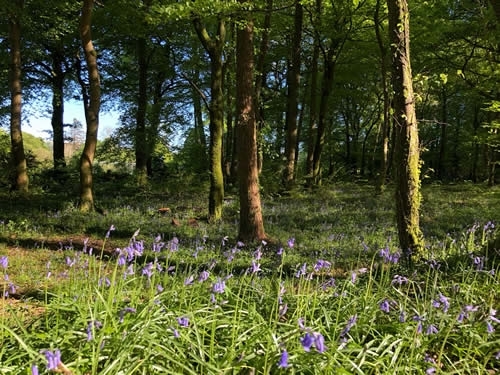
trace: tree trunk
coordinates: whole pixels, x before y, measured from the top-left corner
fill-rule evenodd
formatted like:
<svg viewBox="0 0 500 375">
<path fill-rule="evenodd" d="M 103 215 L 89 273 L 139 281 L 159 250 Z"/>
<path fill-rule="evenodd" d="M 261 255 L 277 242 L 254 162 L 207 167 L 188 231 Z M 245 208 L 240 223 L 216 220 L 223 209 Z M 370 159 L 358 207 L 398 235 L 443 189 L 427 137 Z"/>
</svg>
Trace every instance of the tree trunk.
<svg viewBox="0 0 500 375">
<path fill-rule="evenodd" d="M 239 239 L 249 242 L 266 238 L 264 229 L 259 189 L 257 151 L 255 105 L 254 88 L 253 84 L 254 80 L 253 73 L 254 66 L 253 57 L 253 21 L 248 20 L 245 26 L 237 30 L 236 81 L 237 133 L 238 148 L 239 154 L 238 160 L 239 164 L 238 170 L 239 182 L 240 210 Z"/>
<path fill-rule="evenodd" d="M 439 180 L 443 180 L 446 177 L 445 172 L 446 168 L 445 166 L 447 143 L 447 99 L 446 90 L 444 86 L 442 89 L 442 99 L 441 104 L 442 108 L 442 112 L 440 128 L 441 132 L 440 137 L 439 150 L 437 168 L 437 176 Z"/>
<path fill-rule="evenodd" d="M 266 11 L 262 28 L 262 34 L 256 68 L 257 73 L 257 77 L 255 85 L 255 99 L 258 109 L 256 110 L 257 132 L 257 148 L 258 166 L 259 174 L 261 173 L 263 166 L 263 142 L 260 135 L 261 130 L 264 125 L 264 107 L 265 109 L 264 101 L 262 97 L 262 90 L 266 83 L 267 74 L 265 61 L 269 47 L 269 36 L 271 24 L 271 16 L 273 9 L 273 0 L 266 0 Z"/>
<path fill-rule="evenodd" d="M 64 80 L 65 74 L 63 69 L 64 55 L 64 50 L 62 44 L 59 43 L 52 52 L 52 88 L 53 92 L 52 105 L 52 115 L 51 122 L 53 133 L 53 161 L 54 169 L 66 168 L 65 156 L 64 123 Z"/>
<path fill-rule="evenodd" d="M 318 100 L 317 102 L 318 94 L 318 64 L 320 49 L 319 35 L 315 35 L 313 51 L 311 63 L 310 103 L 309 106 L 309 119 L 307 148 L 306 165 L 306 171 L 305 171 L 308 181 L 308 185 L 312 184 L 313 171 L 314 165 L 314 153 L 316 134 L 318 111 Z M 316 13 L 319 15 L 321 11 L 321 0 L 316 0 Z"/>
<path fill-rule="evenodd" d="M 295 181 L 295 171 L 296 167 L 295 162 L 297 150 L 298 128 L 297 124 L 298 108 L 298 102 L 300 79 L 301 57 L 301 41 L 303 17 L 303 8 L 299 0 L 295 0 L 294 32 L 292 38 L 292 47 L 290 63 L 287 72 L 287 83 L 288 89 L 286 119 L 286 140 L 285 147 L 286 165 L 284 171 L 284 175 L 283 182 L 285 189 L 290 189 Z"/>
<path fill-rule="evenodd" d="M 9 77 L 9 86 L 11 97 L 11 114 L 10 125 L 11 147 L 11 155 L 13 163 L 14 178 L 13 185 L 13 189 L 23 192 L 28 192 L 29 184 L 29 179 L 27 171 L 27 164 L 25 156 L 22 132 L 21 128 L 22 102 L 21 73 L 21 29 L 20 18 L 23 6 L 23 0 L 15 0 L 15 14 L 12 14 L 9 20 L 10 62 Z"/>
<path fill-rule="evenodd" d="M 79 27 L 81 40 L 87 66 L 89 81 L 89 94 L 85 89 L 83 93 L 84 101 L 85 115 L 87 127 L 85 143 L 80 162 L 80 210 L 86 212 L 94 210 L 92 167 L 97 143 L 97 137 L 99 120 L 100 100 L 100 80 L 97 62 L 97 54 L 94 48 L 91 35 L 92 13 L 94 4 L 94 0 L 83 0 L 82 10 Z"/>
<path fill-rule="evenodd" d="M 205 49 L 209 55 L 211 64 L 211 87 L 210 116 L 210 122 L 209 129 L 210 133 L 209 152 L 209 164 L 210 181 L 209 204 L 208 220 L 213 221 L 220 220 L 222 217 L 224 190 L 224 177 L 222 167 L 223 138 L 224 126 L 223 67 L 223 48 L 225 40 L 225 26 L 224 21 L 219 20 L 217 29 L 218 29 L 215 40 L 211 39 L 205 27 L 203 26 L 199 17 L 194 17 L 193 21 L 196 32 Z"/>
<path fill-rule="evenodd" d="M 136 120 L 135 139 L 135 159 L 136 157 L 135 167 L 136 179 L 138 186 L 143 186 L 147 185 L 147 162 L 148 158 L 147 145 L 146 122 L 146 116 L 148 100 L 148 79 L 147 75 L 148 69 L 148 65 L 146 47 L 146 38 L 138 38 L 136 44 L 138 63 L 138 81 L 137 104 Z"/>
<path fill-rule="evenodd" d="M 418 125 L 416 119 L 409 46 L 409 14 L 407 0 L 388 0 L 389 22 L 389 28 L 393 60 L 392 65 L 392 81 L 394 96 L 394 115 L 396 137 L 395 152 L 394 156 L 396 165 L 396 214 L 400 246 L 409 265 L 412 266 L 412 256 L 420 253 L 423 248 L 423 237 L 419 223 L 419 211 L 421 198 L 420 191 L 420 165 L 418 135 Z"/>
<path fill-rule="evenodd" d="M 378 170 L 376 173 L 377 176 L 375 184 L 375 190 L 376 194 L 380 194 L 384 191 L 387 178 L 389 145 L 390 103 L 389 91 L 387 83 L 387 75 L 388 71 L 387 62 L 387 48 L 384 44 L 380 30 L 381 26 L 380 13 L 380 4 L 382 0 L 377 0 L 374 18 L 376 36 L 380 52 L 380 72 L 382 80 L 383 100 L 383 115 L 381 127 L 382 141 L 380 151 L 380 164 Z"/>
</svg>

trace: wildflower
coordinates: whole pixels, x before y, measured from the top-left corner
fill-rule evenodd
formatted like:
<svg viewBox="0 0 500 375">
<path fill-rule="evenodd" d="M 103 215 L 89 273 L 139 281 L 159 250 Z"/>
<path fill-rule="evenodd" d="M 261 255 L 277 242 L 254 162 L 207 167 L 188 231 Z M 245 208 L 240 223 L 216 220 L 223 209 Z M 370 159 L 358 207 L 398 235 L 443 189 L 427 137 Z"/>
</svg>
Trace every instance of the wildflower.
<svg viewBox="0 0 500 375">
<path fill-rule="evenodd" d="M 304 337 L 300 340 L 301 344 L 306 352 L 309 352 L 310 350 L 310 349 L 314 343 L 314 338 L 311 334 L 307 332 Z"/>
<path fill-rule="evenodd" d="M 287 244 L 289 248 L 293 248 L 295 245 L 295 239 L 296 238 L 292 237 L 288 239 Z"/>
<path fill-rule="evenodd" d="M 0 259 L 0 268 L 1 266 L 4 270 L 7 269 L 8 265 L 8 257 L 6 256 L 1 256 Z"/>
<path fill-rule="evenodd" d="M 199 282 L 201 283 L 207 280 L 210 274 L 208 271 L 202 271 L 199 276 L 198 281 Z"/>
<path fill-rule="evenodd" d="M 158 284 L 156 288 L 158 293 L 161 293 L 164 289 L 162 285 L 160 284 Z"/>
<path fill-rule="evenodd" d="M 50 371 L 57 370 L 60 362 L 61 362 L 61 353 L 59 349 L 56 349 L 54 352 L 47 350 L 44 353 L 45 357 L 47 361 L 47 369 Z"/>
<path fill-rule="evenodd" d="M 295 277 L 299 278 L 304 275 L 306 274 L 307 267 L 307 263 L 303 263 L 303 264 L 299 270 L 295 273 Z"/>
<path fill-rule="evenodd" d="M 500 319 L 496 318 L 495 316 L 497 311 L 495 309 L 491 309 L 490 308 L 489 319 L 495 322 L 500 324 Z"/>
<path fill-rule="evenodd" d="M 417 333 L 422 333 L 423 328 L 423 324 L 424 318 L 418 315 L 414 315 L 416 316 L 413 316 L 413 320 L 418 322 L 417 325 Z"/>
<path fill-rule="evenodd" d="M 184 284 L 184 286 L 192 285 L 193 283 L 194 277 L 195 276 L 191 275 L 189 277 L 185 279 Z"/>
<path fill-rule="evenodd" d="M 286 304 L 281 304 L 279 307 L 278 314 L 280 318 L 284 316 L 286 314 L 288 307 L 289 306 L 285 303 Z"/>
<path fill-rule="evenodd" d="M 213 288 L 212 289 L 214 293 L 220 293 L 218 294 L 224 293 L 225 289 L 225 281 L 218 278 L 218 280 L 217 282 L 213 284 Z"/>
<path fill-rule="evenodd" d="M 347 323 L 346 325 L 340 334 L 341 338 L 345 338 L 345 337 L 356 323 L 357 319 L 357 315 L 354 315 L 349 318 Z"/>
<path fill-rule="evenodd" d="M 114 231 L 116 229 L 114 225 L 111 225 L 109 229 L 106 234 L 105 238 L 108 239 L 110 236 L 111 231 Z"/>
<path fill-rule="evenodd" d="M 161 242 L 161 237 L 159 234 L 154 240 L 152 247 L 152 251 L 156 253 L 159 253 L 165 245 L 165 243 L 163 242 Z"/>
<path fill-rule="evenodd" d="M 37 365 L 35 364 L 34 363 L 31 367 L 31 375 L 39 375 L 39 371 Z"/>
<path fill-rule="evenodd" d="M 354 272 L 351 272 L 351 283 L 354 284 L 355 284 L 357 277 L 357 276 L 356 272 L 352 271 Z"/>
<path fill-rule="evenodd" d="M 331 266 L 331 262 L 322 259 L 318 259 L 316 262 L 316 263 L 313 268 L 315 269 L 313 270 L 317 272 L 320 271 L 322 269 L 327 269 Z"/>
<path fill-rule="evenodd" d="M 252 264 L 251 273 L 254 274 L 262 270 L 260 268 L 260 263 L 256 263 L 255 261 L 252 261 Z"/>
<path fill-rule="evenodd" d="M 301 317 L 301 318 L 298 319 L 298 324 L 299 328 L 304 329 L 305 329 L 305 319 Z"/>
<path fill-rule="evenodd" d="M 379 306 L 380 310 L 386 313 L 389 313 L 390 311 L 390 305 L 388 300 L 386 299 L 379 304 Z"/>
<path fill-rule="evenodd" d="M 93 331 L 94 329 L 98 329 L 102 327 L 102 323 L 100 321 L 96 320 L 92 321 L 90 321 L 87 326 L 87 341 L 92 341 L 93 339 Z"/>
<path fill-rule="evenodd" d="M 283 255 L 284 249 L 282 246 L 279 246 L 277 251 L 277 255 Z"/>
<path fill-rule="evenodd" d="M 379 256 L 383 259 L 384 263 L 390 263 L 397 264 L 399 261 L 401 255 L 400 252 L 397 252 L 391 253 L 388 245 L 383 249 L 379 250 Z"/>
<path fill-rule="evenodd" d="M 153 268 L 154 266 L 152 262 L 150 262 L 146 264 L 142 270 L 142 275 L 144 275 L 148 277 L 148 279 L 151 278 L 153 272 Z"/>
<path fill-rule="evenodd" d="M 98 282 L 98 286 L 101 287 L 103 285 L 107 286 L 105 287 L 109 287 L 111 286 L 111 282 L 109 278 L 105 276 L 106 277 L 101 277 Z"/>
<path fill-rule="evenodd" d="M 189 325 L 189 319 L 186 317 L 179 317 L 181 318 L 177 318 L 177 320 L 178 324 L 182 327 L 188 327 Z"/>
<path fill-rule="evenodd" d="M 396 274 L 391 282 L 392 285 L 398 284 L 396 285 L 400 286 L 404 284 L 406 284 L 409 282 L 408 278 Z"/>
<path fill-rule="evenodd" d="M 119 316 L 119 321 L 121 324 L 124 320 L 124 316 L 129 313 L 136 313 L 136 309 L 131 307 L 126 307 L 120 311 Z"/>
<path fill-rule="evenodd" d="M 500 349 L 495 355 L 495 359 L 498 360 L 500 360 Z"/>
<path fill-rule="evenodd" d="M 400 323 L 404 323 L 406 321 L 405 312 L 402 310 L 401 309 L 399 316 L 399 321 Z"/>
<path fill-rule="evenodd" d="M 282 353 L 279 361 L 278 366 L 280 368 L 285 368 L 289 367 L 288 361 L 288 357 L 289 357 L 288 353 L 285 348 Z"/>
<path fill-rule="evenodd" d="M 426 334 L 427 335 L 437 334 L 438 333 L 438 329 L 435 325 L 431 324 L 427 327 Z"/>
<path fill-rule="evenodd" d="M 493 326 L 490 321 L 486 321 L 487 333 L 490 334 L 494 333 L 495 332 L 495 328 Z"/>
<path fill-rule="evenodd" d="M 324 343 L 324 339 L 323 335 L 317 332 L 314 332 L 314 345 L 319 353 L 323 353 L 327 349 Z"/>
<path fill-rule="evenodd" d="M 260 246 L 254 253 L 253 255 L 255 260 L 260 260 L 262 256 L 262 252 Z"/>
<path fill-rule="evenodd" d="M 436 372 L 436 368 L 434 367 L 430 367 L 426 370 L 426 374 L 428 375 L 435 374 Z"/>
<path fill-rule="evenodd" d="M 179 248 L 179 239 L 177 237 L 173 237 L 171 241 L 169 241 L 168 246 L 170 251 L 173 252 L 177 251 Z"/>
</svg>

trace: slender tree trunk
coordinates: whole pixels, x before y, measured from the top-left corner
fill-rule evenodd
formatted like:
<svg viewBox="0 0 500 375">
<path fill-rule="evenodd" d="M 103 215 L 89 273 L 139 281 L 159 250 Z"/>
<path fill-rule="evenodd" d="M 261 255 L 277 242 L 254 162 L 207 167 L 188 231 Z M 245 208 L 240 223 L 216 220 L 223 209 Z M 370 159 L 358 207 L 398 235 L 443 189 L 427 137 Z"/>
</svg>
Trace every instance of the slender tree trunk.
<svg viewBox="0 0 500 375">
<path fill-rule="evenodd" d="M 29 179 L 27 171 L 27 164 L 25 156 L 22 132 L 21 128 L 22 108 L 21 68 L 21 29 L 20 18 L 24 3 L 22 0 L 15 0 L 15 14 L 10 15 L 9 24 L 10 59 L 9 78 L 9 86 L 11 98 L 11 106 L 10 110 L 11 114 L 10 125 L 11 147 L 11 155 L 13 163 L 14 176 L 13 189 L 23 192 L 28 192 L 29 184 Z"/>
<path fill-rule="evenodd" d="M 269 47 L 269 36 L 271 25 L 271 16 L 273 9 L 273 0 L 266 0 L 266 11 L 262 28 L 262 34 L 256 68 L 257 73 L 257 77 L 255 85 L 255 98 L 258 109 L 256 110 L 257 132 L 257 148 L 258 166 L 259 174 L 261 173 L 263 166 L 263 156 L 261 130 L 264 125 L 264 109 L 265 107 L 262 96 L 262 90 L 266 83 L 267 74 L 265 61 Z"/>
<path fill-rule="evenodd" d="M 199 38 L 210 57 L 211 67 L 211 87 L 210 120 L 209 131 L 210 131 L 209 154 L 210 191 L 209 194 L 209 209 L 208 218 L 210 222 L 222 219 L 224 189 L 224 177 L 222 167 L 223 138 L 224 126 L 224 107 L 223 84 L 223 48 L 225 40 L 225 22 L 219 19 L 217 35 L 214 41 L 210 36 L 206 29 L 202 24 L 200 18 L 196 16 L 193 20 L 195 29 Z"/>
<path fill-rule="evenodd" d="M 53 92 L 52 105 L 52 115 L 51 122 L 53 133 L 53 159 L 54 169 L 60 169 L 66 167 L 64 147 L 65 149 L 64 138 L 64 73 L 63 66 L 64 54 L 62 45 L 57 47 L 52 53 L 52 88 Z"/>
<path fill-rule="evenodd" d="M 286 189 L 290 189 L 295 181 L 295 158 L 297 151 L 298 128 L 297 124 L 298 110 L 298 102 L 300 79 L 301 57 L 301 43 L 303 16 L 303 8 L 299 0 L 295 0 L 294 32 L 292 38 L 292 47 L 290 63 L 287 72 L 287 83 L 288 89 L 286 119 L 286 140 L 285 147 L 286 165 L 284 171 L 283 185 Z"/>
<path fill-rule="evenodd" d="M 257 145 L 254 88 L 253 84 L 254 80 L 253 43 L 253 21 L 247 20 L 246 25 L 238 29 L 237 34 L 236 88 L 237 124 L 239 159 L 238 175 L 239 179 L 240 213 L 239 238 L 244 241 L 254 241 L 266 238 L 263 222 L 260 197 L 258 177 Z"/>
<path fill-rule="evenodd" d="M 148 99 L 148 65 L 146 47 L 147 42 L 145 38 L 137 38 L 136 47 L 138 62 L 138 81 L 137 104 L 135 138 L 135 165 L 136 181 L 139 186 L 143 186 L 147 185 L 147 162 L 148 156 L 147 147 L 146 118 Z"/>
<path fill-rule="evenodd" d="M 440 130 L 441 130 L 439 148 L 438 165 L 437 177 L 441 180 L 445 178 L 445 164 L 447 144 L 447 99 L 446 90 L 444 86 L 442 89 L 442 102 L 441 100 L 442 112 Z"/>
<path fill-rule="evenodd" d="M 421 197 L 420 190 L 420 166 L 418 132 L 418 126 L 415 111 L 409 43 L 409 14 L 407 0 L 388 0 L 389 20 L 389 28 L 393 60 L 392 65 L 392 80 L 394 95 L 394 115 L 396 138 L 395 152 L 396 174 L 396 213 L 400 246 L 410 267 L 413 255 L 417 255 L 423 250 L 423 237 L 419 223 L 419 213 Z"/>
<path fill-rule="evenodd" d="M 388 68 L 387 63 L 387 48 L 384 44 L 381 33 L 380 6 L 382 0 L 377 0 L 374 18 L 376 36 L 380 52 L 380 72 L 382 80 L 383 100 L 383 114 L 381 128 L 382 141 L 380 151 L 380 165 L 378 171 L 376 172 L 377 176 L 375 186 L 375 190 L 377 194 L 381 194 L 384 191 L 387 178 L 389 145 L 390 105 L 389 89 L 387 83 Z"/>
<path fill-rule="evenodd" d="M 89 81 L 89 94 L 84 89 L 84 99 L 85 115 L 87 127 L 85 143 L 80 162 L 80 210 L 86 212 L 94 210 L 92 167 L 96 149 L 99 119 L 100 101 L 100 80 L 97 62 L 97 54 L 94 48 L 91 35 L 92 14 L 94 4 L 94 0 L 83 0 L 79 29 L 87 66 Z"/>
</svg>

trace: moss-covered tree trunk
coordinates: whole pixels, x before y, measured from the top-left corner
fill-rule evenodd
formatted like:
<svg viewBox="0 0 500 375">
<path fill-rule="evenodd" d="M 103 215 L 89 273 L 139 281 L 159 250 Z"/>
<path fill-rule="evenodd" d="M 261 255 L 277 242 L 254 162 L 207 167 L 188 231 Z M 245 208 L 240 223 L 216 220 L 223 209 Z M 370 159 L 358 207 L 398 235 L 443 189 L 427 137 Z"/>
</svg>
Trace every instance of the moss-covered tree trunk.
<svg viewBox="0 0 500 375">
<path fill-rule="evenodd" d="M 208 217 L 209 221 L 221 220 L 223 208 L 224 188 L 224 178 L 222 166 L 224 121 L 223 71 L 223 48 L 225 40 L 225 24 L 223 20 L 219 20 L 217 28 L 217 33 L 216 38 L 212 39 L 203 25 L 200 18 L 196 16 L 193 19 L 194 26 L 198 36 L 210 58 L 211 68 L 211 96 L 209 112 L 210 116 L 209 130 L 210 134 L 209 149 L 209 171 L 210 177 L 209 208 Z"/>
<path fill-rule="evenodd" d="M 420 165 L 418 135 L 418 126 L 416 118 L 414 97 L 413 93 L 409 43 L 410 39 L 409 30 L 409 14 L 407 0 L 388 0 L 389 22 L 389 28 L 392 54 L 393 58 L 392 65 L 392 81 L 394 96 L 394 129 L 396 133 L 396 140 L 394 156 L 396 185 L 396 210 L 399 239 L 400 245 L 407 261 L 411 265 L 412 256 L 418 254 L 423 249 L 423 238 L 419 223 L 419 213 L 421 196 L 420 191 Z"/>
<path fill-rule="evenodd" d="M 147 75 L 148 65 L 146 53 L 146 38 L 137 38 L 136 47 L 138 62 L 138 80 L 137 103 L 136 119 L 135 138 L 135 167 L 136 181 L 139 186 L 143 186 L 147 185 L 147 164 L 148 156 L 147 147 L 146 120 L 146 115 L 148 99 L 148 88 Z"/>
<path fill-rule="evenodd" d="M 85 114 L 87 128 L 84 148 L 80 160 L 80 210 L 85 212 L 94 211 L 93 184 L 92 167 L 96 149 L 99 118 L 100 102 L 100 80 L 97 62 L 97 54 L 94 48 L 91 35 L 92 12 L 94 4 L 94 0 L 84 0 L 83 3 L 79 27 L 81 40 L 87 66 L 89 81 L 89 94 L 82 87 L 84 100 Z"/>
<path fill-rule="evenodd" d="M 15 0 L 15 6 L 9 20 L 10 63 L 9 74 L 9 85 L 11 100 L 10 115 L 11 113 L 10 124 L 11 150 L 11 155 L 13 163 L 13 169 L 14 173 L 13 184 L 13 189 L 23 192 L 27 192 L 29 187 L 29 179 L 27 169 L 27 164 L 25 156 L 22 132 L 21 128 L 22 102 L 21 69 L 21 25 L 20 20 L 23 4 L 23 0 Z"/>
<path fill-rule="evenodd" d="M 240 209 L 239 238 L 244 241 L 262 240 L 266 237 L 264 229 L 259 188 L 258 171 L 256 127 L 254 88 L 253 84 L 254 80 L 253 35 L 253 24 L 252 20 L 247 20 L 246 24 L 237 30 L 236 60 L 236 96 L 237 118 L 238 165 Z"/>
</svg>

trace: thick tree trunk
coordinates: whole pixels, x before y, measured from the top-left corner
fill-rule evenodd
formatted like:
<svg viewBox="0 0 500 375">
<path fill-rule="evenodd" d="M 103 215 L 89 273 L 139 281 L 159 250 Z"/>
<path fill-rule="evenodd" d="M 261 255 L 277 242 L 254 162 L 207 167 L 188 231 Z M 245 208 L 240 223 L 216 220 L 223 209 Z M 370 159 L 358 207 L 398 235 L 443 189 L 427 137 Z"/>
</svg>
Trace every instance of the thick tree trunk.
<svg viewBox="0 0 500 375">
<path fill-rule="evenodd" d="M 224 178 L 222 164 L 224 121 L 223 72 L 223 48 L 225 40 L 225 25 L 223 21 L 219 19 L 218 26 L 217 37 L 213 41 L 208 34 L 199 17 L 195 17 L 193 21 L 195 29 L 199 38 L 210 57 L 211 67 L 211 86 L 210 119 L 209 129 L 210 133 L 209 152 L 210 191 L 209 193 L 209 208 L 208 217 L 209 221 L 216 221 L 222 218 L 224 192 Z"/>
<path fill-rule="evenodd" d="M 82 11 L 80 21 L 80 35 L 87 65 L 89 81 L 89 93 L 84 92 L 84 97 L 85 115 L 87 127 L 85 143 L 80 162 L 80 210 L 86 212 L 94 210 L 92 167 L 97 143 L 97 137 L 99 120 L 100 100 L 100 80 L 97 62 L 97 54 L 94 48 L 91 35 L 92 13 L 94 4 L 94 0 L 83 0 Z"/>
<path fill-rule="evenodd" d="M 12 14 L 9 20 L 10 62 L 9 75 L 9 86 L 11 98 L 11 114 L 10 125 L 11 147 L 11 155 L 13 163 L 14 178 L 13 185 L 13 189 L 23 192 L 27 192 L 29 187 L 29 179 L 27 171 L 27 164 L 25 156 L 22 132 L 21 128 L 22 106 L 21 67 L 21 26 L 19 18 L 23 7 L 23 0 L 15 0 L 15 6 L 16 14 Z"/>
<path fill-rule="evenodd" d="M 238 169 L 239 183 L 240 211 L 239 238 L 244 241 L 262 240 L 266 237 L 263 224 L 258 177 L 256 126 L 254 89 L 253 84 L 254 80 L 253 73 L 254 66 L 253 57 L 253 22 L 249 20 L 244 27 L 238 29 L 237 34 L 236 90 L 237 124 L 237 135 L 239 155 L 238 161 L 239 165 Z"/>
<path fill-rule="evenodd" d="M 52 105 L 52 115 L 51 122 L 53 133 L 53 161 L 54 169 L 66 168 L 65 155 L 64 132 L 64 78 L 65 74 L 63 68 L 64 56 L 63 47 L 62 45 L 55 48 L 51 55 L 52 55 L 52 88 L 53 92 Z"/>
<path fill-rule="evenodd" d="M 298 108 L 298 102 L 300 79 L 301 57 L 301 41 L 303 17 L 303 8 L 299 0 L 295 0 L 294 32 L 292 38 L 292 47 L 290 63 L 288 67 L 287 78 L 288 93 L 287 98 L 286 125 L 286 140 L 285 147 L 286 165 L 284 171 L 283 185 L 286 189 L 290 189 L 295 181 L 295 171 L 296 167 L 295 163 L 297 150 L 298 128 L 297 124 Z"/>
<path fill-rule="evenodd" d="M 146 53 L 146 42 L 145 38 L 138 38 L 136 45 L 138 64 L 138 81 L 137 104 L 136 120 L 135 139 L 135 165 L 136 181 L 139 186 L 143 186 L 147 185 L 147 161 L 148 159 L 146 125 L 146 116 L 148 100 L 148 82 L 147 80 L 148 64 Z"/>
<path fill-rule="evenodd" d="M 409 44 L 409 14 L 407 0 L 388 0 L 389 20 L 389 28 L 393 60 L 392 65 L 392 80 L 394 95 L 394 117 L 396 137 L 395 153 L 396 173 L 396 211 L 399 240 L 401 248 L 410 267 L 413 255 L 417 255 L 423 250 L 423 237 L 419 223 L 419 213 L 421 196 L 420 191 L 420 165 L 418 135 L 418 128 L 415 111 Z"/>
</svg>

